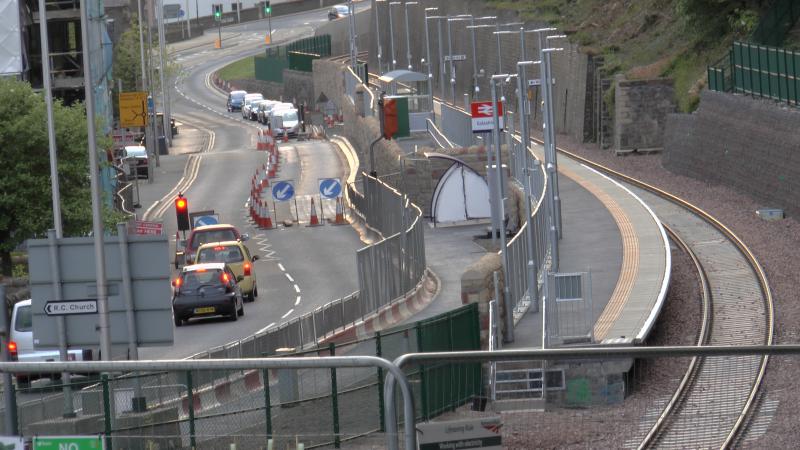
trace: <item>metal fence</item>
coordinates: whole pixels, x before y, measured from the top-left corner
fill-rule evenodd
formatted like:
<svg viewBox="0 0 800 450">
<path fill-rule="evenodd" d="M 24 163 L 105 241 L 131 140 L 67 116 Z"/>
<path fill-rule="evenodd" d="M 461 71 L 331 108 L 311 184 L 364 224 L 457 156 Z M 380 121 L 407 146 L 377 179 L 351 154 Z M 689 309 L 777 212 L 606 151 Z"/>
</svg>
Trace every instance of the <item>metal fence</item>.
<svg viewBox="0 0 800 450">
<path fill-rule="evenodd" d="M 425 274 L 426 264 L 423 223 L 421 210 L 397 190 L 378 179 L 364 175 L 362 178 L 364 194 L 358 193 L 352 184 L 348 186 L 348 194 L 356 212 L 369 227 L 381 234 L 383 240 L 357 251 L 360 300 L 366 308 L 376 310 L 409 293 L 418 287 Z"/>
<path fill-rule="evenodd" d="M 474 144 L 474 136 L 472 132 L 471 116 L 463 110 L 444 103 L 440 103 L 441 109 L 440 123 L 438 124 L 443 134 L 447 136 L 452 142 L 462 147 L 468 147 Z"/>
<path fill-rule="evenodd" d="M 254 61 L 256 79 L 266 81 L 283 82 L 283 69 L 311 71 L 311 60 L 321 57 L 331 56 L 331 40 L 330 35 L 320 35 L 297 40 L 284 45 L 270 47 L 266 49 L 264 56 L 255 56 Z M 289 54 L 295 52 L 294 56 Z"/>
<path fill-rule="evenodd" d="M 782 45 L 786 36 L 800 16 L 800 7 L 795 0 L 775 0 L 765 14 L 762 16 L 758 25 L 751 35 L 751 40 L 756 43 L 777 46 Z"/>
<path fill-rule="evenodd" d="M 80 391 L 78 420 L 86 423 L 83 433 L 106 436 L 114 448 L 228 448 L 233 443 L 239 448 L 262 448 L 268 438 L 272 438 L 276 448 L 284 448 L 298 440 L 308 447 L 333 446 L 383 430 L 383 380 L 387 371 L 385 367 L 351 367 L 280 370 L 254 369 L 229 370 L 222 367 L 212 370 L 167 371 L 106 378 Z M 314 359 L 337 355 L 382 357 L 390 360 L 410 352 L 476 350 L 480 348 L 479 325 L 477 304 L 471 304 L 429 319 L 375 333 L 367 339 L 328 345 L 312 350 L 292 353 L 284 356 Z M 480 364 L 444 363 L 409 369 L 406 375 L 413 385 L 415 419 L 427 419 L 445 411 L 453 410 L 471 400 L 482 391 Z M 26 436 L 60 434 L 51 417 L 48 426 L 35 424 L 46 419 L 20 415 L 21 435 Z M 147 411 L 136 412 L 135 397 L 146 397 Z M 19 389 L 18 394 L 25 396 L 37 395 L 34 389 Z"/>
<path fill-rule="evenodd" d="M 767 98 L 797 106 L 800 101 L 800 52 L 774 47 L 741 42 L 734 42 L 729 55 L 715 65 L 708 68 L 709 89 L 717 91 L 734 92 Z"/>
</svg>

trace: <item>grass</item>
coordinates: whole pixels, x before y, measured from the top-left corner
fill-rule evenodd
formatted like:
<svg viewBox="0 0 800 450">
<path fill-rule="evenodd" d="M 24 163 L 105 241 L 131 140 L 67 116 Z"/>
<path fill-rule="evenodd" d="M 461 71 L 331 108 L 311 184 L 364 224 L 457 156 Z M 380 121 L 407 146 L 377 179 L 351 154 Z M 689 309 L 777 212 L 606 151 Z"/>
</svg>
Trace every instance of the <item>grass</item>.
<svg viewBox="0 0 800 450">
<path fill-rule="evenodd" d="M 228 65 L 219 70 L 218 74 L 220 78 L 226 81 L 246 79 L 255 79 L 255 70 L 254 57 L 248 57 Z"/>
<path fill-rule="evenodd" d="M 610 77 L 618 73 L 624 73 L 627 79 L 638 79 L 668 77 L 674 80 L 677 99 L 680 111 L 689 112 L 697 107 L 699 90 L 706 84 L 706 66 L 712 64 L 723 56 L 733 40 L 732 34 L 710 32 L 711 27 L 691 24 L 678 11 L 678 0 L 539 0 L 535 1 L 513 0 L 489 0 L 490 5 L 502 10 L 516 11 L 522 20 L 546 21 L 567 33 L 572 43 L 580 45 L 585 53 L 603 56 L 606 76 Z"/>
</svg>

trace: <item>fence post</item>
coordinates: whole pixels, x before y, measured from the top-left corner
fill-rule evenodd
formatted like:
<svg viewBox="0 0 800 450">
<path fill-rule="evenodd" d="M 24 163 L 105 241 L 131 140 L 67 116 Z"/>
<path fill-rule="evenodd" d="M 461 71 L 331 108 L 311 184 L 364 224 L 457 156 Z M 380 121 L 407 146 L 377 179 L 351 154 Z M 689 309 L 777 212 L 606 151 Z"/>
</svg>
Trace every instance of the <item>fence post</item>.
<svg viewBox="0 0 800 450">
<path fill-rule="evenodd" d="M 383 390 L 384 378 L 383 369 L 379 366 L 377 370 L 378 380 L 378 386 L 377 384 L 379 406 L 380 428 L 380 432 L 385 432 L 385 426 L 384 421 L 385 417 L 384 406 L 384 396 Z M 382 357 L 381 335 L 380 331 L 375 332 L 376 348 L 375 356 Z"/>
<path fill-rule="evenodd" d="M 186 384 L 188 392 L 187 394 L 188 406 L 189 423 L 190 445 L 192 449 L 196 449 L 195 424 L 194 397 L 193 390 L 193 386 L 192 375 L 191 371 L 186 371 Z"/>
<path fill-rule="evenodd" d="M 420 392 L 422 412 L 422 416 L 425 421 L 429 420 L 429 410 L 427 390 L 427 381 L 425 365 L 420 365 Z M 422 343 L 422 329 L 419 321 L 415 323 L 415 328 L 417 340 L 417 351 L 422 352 L 424 351 Z"/>
<path fill-rule="evenodd" d="M 104 420 L 104 432 L 105 448 L 108 450 L 112 450 L 111 432 L 112 434 L 111 417 L 110 395 L 109 390 L 108 375 L 104 373 L 101 375 L 103 398 Z"/>
<path fill-rule="evenodd" d="M 271 408 L 270 390 L 269 381 L 269 369 L 263 369 L 262 372 L 264 391 L 265 409 L 266 429 L 266 433 L 267 439 L 272 439 L 272 431 Z"/>
<path fill-rule="evenodd" d="M 333 419 L 334 444 L 334 448 L 341 448 L 339 423 L 338 402 L 338 392 L 336 372 L 336 368 L 333 367 L 330 369 L 331 373 L 331 391 Z M 329 343 L 330 356 L 335 356 L 335 343 Z"/>
</svg>

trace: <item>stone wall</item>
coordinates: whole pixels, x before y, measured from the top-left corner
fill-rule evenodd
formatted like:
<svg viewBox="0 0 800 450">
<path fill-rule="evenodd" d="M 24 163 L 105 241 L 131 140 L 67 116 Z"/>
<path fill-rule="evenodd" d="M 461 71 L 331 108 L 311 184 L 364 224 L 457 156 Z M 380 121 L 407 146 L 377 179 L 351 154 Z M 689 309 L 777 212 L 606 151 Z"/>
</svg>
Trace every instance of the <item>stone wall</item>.
<svg viewBox="0 0 800 450">
<path fill-rule="evenodd" d="M 743 96 L 707 91 L 703 91 L 699 108 L 692 114 L 672 114 L 667 117 L 663 165 L 673 172 L 709 182 L 727 185 L 763 201 L 765 207 L 784 208 L 788 214 L 800 215 L 800 111 L 785 107 L 772 101 L 755 99 Z"/>
<path fill-rule="evenodd" d="M 344 55 L 349 54 L 349 21 L 345 19 L 338 19 L 340 20 L 331 21 L 318 27 L 315 31 L 316 36 L 328 34 L 331 35 L 331 55 Z M 367 50 L 370 42 L 371 34 L 367 29 L 370 23 L 371 10 L 360 11 L 356 15 L 356 30 L 357 38 L 356 45 L 359 52 Z"/>
<path fill-rule="evenodd" d="M 481 345 L 481 349 L 488 350 L 489 334 L 489 303 L 494 297 L 493 272 L 499 272 L 500 290 L 503 290 L 503 281 L 501 261 L 497 253 L 488 253 L 466 268 L 461 278 L 461 292 L 462 304 L 478 303 Z M 501 334 L 505 332 L 505 310 L 501 301 L 499 302 L 498 329 Z"/>
<path fill-rule="evenodd" d="M 556 83 L 554 87 L 555 125 L 557 132 L 567 134 L 579 141 L 584 140 L 585 128 L 594 129 L 593 123 L 586 124 L 585 107 L 588 95 L 591 102 L 591 92 L 587 92 L 588 57 L 578 51 L 578 46 L 563 41 L 553 42 L 566 50 L 552 56 L 553 72 Z M 476 17 L 489 15 L 498 16 L 501 23 L 518 22 L 519 18 L 512 11 L 492 9 L 485 0 L 465 0 L 456 2 L 445 0 L 420 0 L 418 6 L 409 6 L 409 16 L 411 63 L 414 70 L 424 72 L 428 69 L 420 63 L 421 58 L 426 58 L 426 37 L 423 7 L 438 7 L 437 15 L 469 13 Z M 479 95 L 474 100 L 489 100 L 491 96 L 489 85 L 489 75 L 496 73 L 517 73 L 516 62 L 522 59 L 519 35 L 502 35 L 498 62 L 498 49 L 493 27 L 475 29 L 478 72 L 483 69 L 484 76 L 478 76 Z M 404 7 L 390 7 L 387 2 L 378 5 L 380 37 L 369 42 L 369 63 L 373 72 L 377 72 L 377 46 L 380 41 L 383 56 L 382 61 L 384 71 L 388 70 L 391 57 L 391 45 L 388 18 L 391 9 L 394 29 L 394 54 L 398 69 L 408 67 Z M 466 61 L 455 63 L 456 78 L 456 105 L 462 105 L 464 93 L 474 94 L 471 33 L 466 27 L 470 21 L 451 22 L 451 39 L 453 46 L 453 54 L 463 54 L 467 57 Z M 446 73 L 444 87 L 440 80 L 441 69 L 449 70 L 449 66 L 440 62 L 439 47 L 441 41 L 444 56 L 448 51 L 447 24 L 442 22 L 440 40 L 437 20 L 430 20 L 428 25 L 434 94 L 451 100 L 450 75 Z M 538 36 L 529 32 L 525 37 L 526 60 L 538 60 Z M 541 130 L 541 111 L 533 107 L 532 118 L 534 130 Z M 504 93 L 509 100 L 516 98 L 513 94 L 516 87 L 515 82 L 504 88 Z M 369 34 L 376 35 L 375 13 L 370 15 Z M 541 95 L 538 86 L 531 91 L 535 105 L 541 100 Z M 531 29 L 547 25 L 540 22 L 527 22 L 524 28 Z M 527 70 L 529 77 L 539 77 L 538 67 Z M 514 102 L 506 108 L 511 111 L 516 111 L 518 105 Z"/>
<path fill-rule="evenodd" d="M 614 122 L 615 132 L 615 149 L 617 153 L 636 151 L 662 150 L 664 142 L 664 132 L 667 115 L 677 112 L 677 104 L 674 94 L 673 79 L 631 80 L 617 79 L 615 86 L 614 98 L 615 112 Z"/>
<path fill-rule="evenodd" d="M 285 69 L 283 72 L 283 97 L 289 101 L 293 102 L 297 105 L 304 104 L 313 106 L 316 100 L 314 93 L 313 76 L 311 72 L 300 71 Z"/>
</svg>

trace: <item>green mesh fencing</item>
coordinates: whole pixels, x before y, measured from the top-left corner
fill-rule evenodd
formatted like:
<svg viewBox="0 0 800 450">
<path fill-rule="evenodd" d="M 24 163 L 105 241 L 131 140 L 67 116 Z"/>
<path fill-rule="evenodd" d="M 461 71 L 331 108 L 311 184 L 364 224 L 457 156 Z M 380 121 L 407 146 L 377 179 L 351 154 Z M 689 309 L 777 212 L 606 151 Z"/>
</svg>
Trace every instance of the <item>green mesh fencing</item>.
<svg viewBox="0 0 800 450">
<path fill-rule="evenodd" d="M 313 60 L 321 58 L 319 54 L 311 53 L 307 53 L 296 51 L 290 51 L 288 54 L 288 68 L 292 70 L 311 72 L 313 67 Z"/>
<path fill-rule="evenodd" d="M 331 35 L 321 35 L 302 39 L 280 46 L 272 46 L 266 49 L 264 56 L 255 56 L 255 69 L 256 79 L 264 81 L 283 82 L 283 69 L 290 69 L 311 72 L 314 59 L 330 56 L 331 52 Z"/>
</svg>

